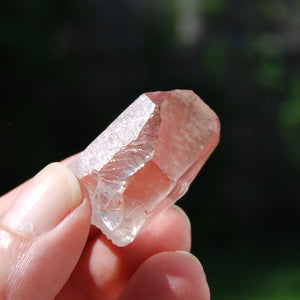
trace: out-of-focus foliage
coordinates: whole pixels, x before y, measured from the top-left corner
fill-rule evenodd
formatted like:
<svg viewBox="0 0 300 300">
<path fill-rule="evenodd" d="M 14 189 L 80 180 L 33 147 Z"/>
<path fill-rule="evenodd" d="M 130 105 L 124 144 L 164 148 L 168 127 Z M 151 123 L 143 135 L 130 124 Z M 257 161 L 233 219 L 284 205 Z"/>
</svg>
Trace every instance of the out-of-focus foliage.
<svg viewBox="0 0 300 300">
<path fill-rule="evenodd" d="M 281 104 L 279 117 L 281 133 L 286 143 L 287 147 L 286 153 L 286 157 L 292 165 L 300 166 L 300 77 L 295 76 L 290 84 L 288 96 L 286 101 Z"/>
<path fill-rule="evenodd" d="M 4 177 L 1 181 L 1 192 L 5 192 L 34 174 L 48 162 L 61 159 L 83 148 L 141 93 L 152 90 L 166 90 L 177 88 L 193 89 L 219 114 L 222 126 L 222 133 L 220 145 L 195 181 L 185 199 L 179 202 L 191 217 L 193 232 L 193 251 L 201 260 L 206 270 L 213 299 L 275 299 L 286 300 L 299 298 L 299 265 L 300 195 L 299 190 L 300 140 L 300 2 L 296 0 L 247 1 L 243 0 L 171 0 L 85 1 L 13 0 L 0 3 L 0 32 L 1 86 L 1 161 Z"/>
</svg>

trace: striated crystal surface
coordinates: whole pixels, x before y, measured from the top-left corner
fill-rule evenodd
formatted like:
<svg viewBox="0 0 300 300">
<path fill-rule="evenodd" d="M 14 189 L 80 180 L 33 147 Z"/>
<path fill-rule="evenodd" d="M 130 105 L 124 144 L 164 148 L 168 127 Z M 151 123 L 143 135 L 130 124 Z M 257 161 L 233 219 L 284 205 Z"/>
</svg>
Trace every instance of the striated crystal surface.
<svg viewBox="0 0 300 300">
<path fill-rule="evenodd" d="M 85 189 L 86 197 L 90 198 L 92 205 L 92 223 L 100 229 L 115 245 L 124 246 L 132 242 L 149 217 L 168 207 L 184 194 L 193 180 L 218 143 L 220 131 L 219 117 L 192 91 L 186 90 L 175 90 L 166 92 L 152 92 L 143 94 L 134 102 L 71 163 L 69 167 L 78 178 Z"/>
</svg>

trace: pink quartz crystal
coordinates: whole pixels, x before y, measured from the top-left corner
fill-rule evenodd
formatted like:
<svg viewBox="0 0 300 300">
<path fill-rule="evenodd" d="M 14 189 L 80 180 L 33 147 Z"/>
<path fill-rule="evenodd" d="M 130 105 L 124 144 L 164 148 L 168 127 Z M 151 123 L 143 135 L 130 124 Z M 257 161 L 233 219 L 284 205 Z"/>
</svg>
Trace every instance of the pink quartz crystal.
<svg viewBox="0 0 300 300">
<path fill-rule="evenodd" d="M 218 117 L 193 91 L 185 90 L 175 90 L 167 92 L 152 92 L 143 94 L 133 103 L 71 163 L 69 167 L 78 178 L 86 190 L 86 197 L 90 198 L 92 205 L 92 223 L 100 229 L 116 246 L 124 246 L 132 242 L 149 217 L 168 207 L 178 199 L 184 195 L 192 181 L 219 142 L 220 125 Z"/>
</svg>

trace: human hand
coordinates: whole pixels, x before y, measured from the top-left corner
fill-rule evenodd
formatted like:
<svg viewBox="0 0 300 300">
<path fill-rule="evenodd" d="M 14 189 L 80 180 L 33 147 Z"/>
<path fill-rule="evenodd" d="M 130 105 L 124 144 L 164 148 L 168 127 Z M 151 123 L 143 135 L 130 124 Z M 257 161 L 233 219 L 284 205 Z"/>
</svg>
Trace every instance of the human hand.
<svg viewBox="0 0 300 300">
<path fill-rule="evenodd" d="M 102 299 L 109 300 L 144 299 L 190 299 L 205 300 L 210 298 L 209 291 L 204 272 L 199 262 L 189 253 L 191 245 L 190 225 L 188 219 L 181 209 L 174 206 L 152 219 L 140 233 L 133 243 L 125 247 L 116 247 L 96 228 L 90 225 L 91 213 L 90 201 L 82 199 L 80 186 L 76 178 L 64 165 L 69 163 L 72 157 L 61 163 L 50 164 L 33 178 L 0 198 L 0 299 Z"/>
</svg>

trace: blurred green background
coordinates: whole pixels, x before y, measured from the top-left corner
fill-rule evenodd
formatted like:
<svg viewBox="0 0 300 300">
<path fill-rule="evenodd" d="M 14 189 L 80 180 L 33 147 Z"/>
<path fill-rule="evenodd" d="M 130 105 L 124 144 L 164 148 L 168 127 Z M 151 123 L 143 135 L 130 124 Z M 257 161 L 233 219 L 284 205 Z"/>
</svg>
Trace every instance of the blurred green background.
<svg viewBox="0 0 300 300">
<path fill-rule="evenodd" d="M 266 1 L 226 0 L 121 0 L 112 1 L 92 0 L 83 1 L 15 0 L 0 3 L 1 119 L 1 194 L 30 177 L 51 161 L 57 161 L 81 150 L 90 142 L 142 92 L 177 88 L 192 89 L 204 99 L 219 115 L 222 126 L 221 142 L 191 187 L 190 191 L 179 203 L 190 215 L 193 231 L 193 251 L 203 263 L 211 289 L 212 299 L 254 299 L 291 300 L 300 299 L 300 244 L 299 240 L 300 200 L 299 179 L 300 155 L 300 0 L 272 0 Z"/>
</svg>

